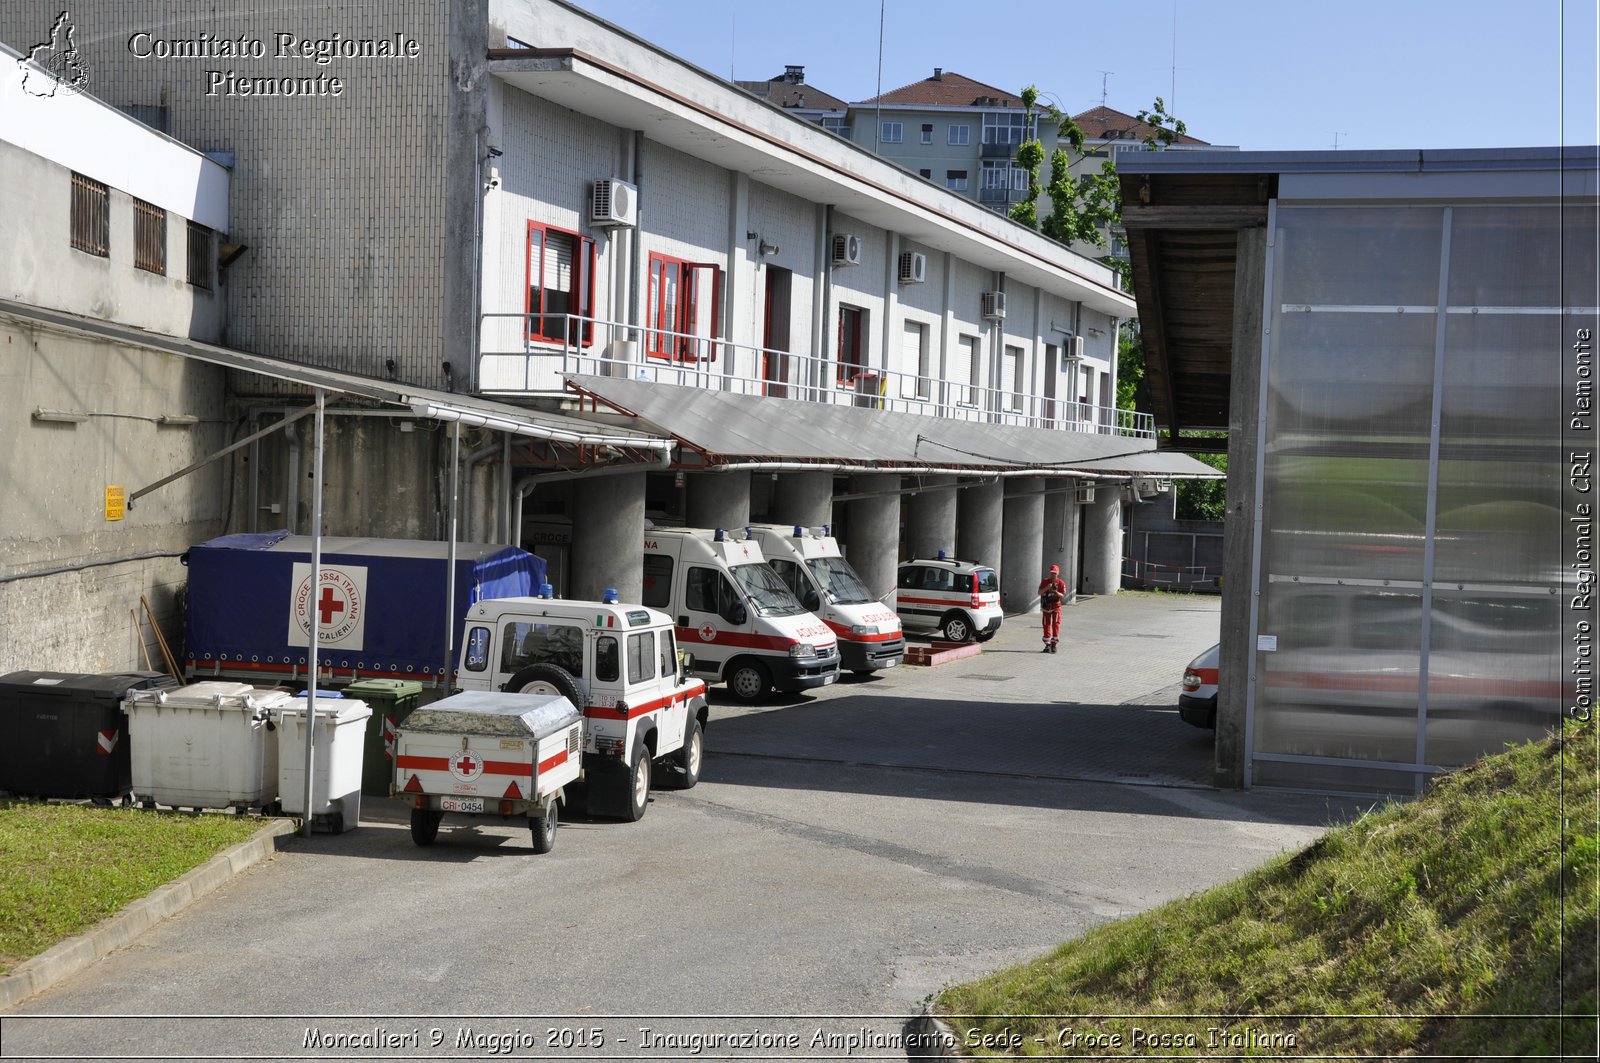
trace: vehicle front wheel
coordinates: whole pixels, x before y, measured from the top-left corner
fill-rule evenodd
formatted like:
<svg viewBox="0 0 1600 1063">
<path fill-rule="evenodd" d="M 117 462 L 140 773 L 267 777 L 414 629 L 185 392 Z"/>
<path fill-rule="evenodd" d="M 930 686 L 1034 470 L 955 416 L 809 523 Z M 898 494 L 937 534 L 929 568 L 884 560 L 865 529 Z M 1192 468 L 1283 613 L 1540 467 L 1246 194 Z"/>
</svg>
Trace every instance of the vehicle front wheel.
<svg viewBox="0 0 1600 1063">
<path fill-rule="evenodd" d="M 674 765 L 678 769 L 677 787 L 681 789 L 689 789 L 695 786 L 699 780 L 703 758 L 703 731 L 697 719 L 690 719 L 685 735 L 683 745 L 674 756 Z"/>
<path fill-rule="evenodd" d="M 764 665 L 757 661 L 747 660 L 737 664 L 727 678 L 727 687 L 736 700 L 743 704 L 757 704 L 766 698 L 771 688 L 770 677 Z"/>
<path fill-rule="evenodd" d="M 538 854 L 547 854 L 553 849 L 558 822 L 558 801 L 552 796 L 546 802 L 542 814 L 536 814 L 530 821 L 533 853 Z"/>
<path fill-rule="evenodd" d="M 953 642 L 963 643 L 973 640 L 973 626 L 965 614 L 954 613 L 947 616 L 943 627 L 945 640 Z"/>
<path fill-rule="evenodd" d="M 425 809 L 411 809 L 410 829 L 413 840 L 418 846 L 428 846 L 433 844 L 436 839 L 439 827 L 442 820 L 443 812 Z"/>
</svg>

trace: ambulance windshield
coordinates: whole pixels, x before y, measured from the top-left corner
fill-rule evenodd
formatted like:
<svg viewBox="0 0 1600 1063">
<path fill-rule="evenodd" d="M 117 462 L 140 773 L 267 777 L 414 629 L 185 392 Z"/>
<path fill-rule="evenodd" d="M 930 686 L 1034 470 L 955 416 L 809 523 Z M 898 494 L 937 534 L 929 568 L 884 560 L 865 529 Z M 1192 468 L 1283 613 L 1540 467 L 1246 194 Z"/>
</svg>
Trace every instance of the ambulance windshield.
<svg viewBox="0 0 1600 1063">
<path fill-rule="evenodd" d="M 870 602 L 873 598 L 865 585 L 843 557 L 839 557 L 808 558 L 806 563 L 815 580 L 830 600 L 838 604 L 858 604 Z"/>
<path fill-rule="evenodd" d="M 733 566 L 731 570 L 736 582 L 748 597 L 756 613 L 762 616 L 788 616 L 807 612 L 804 608 L 774 571 L 764 563 Z"/>
</svg>

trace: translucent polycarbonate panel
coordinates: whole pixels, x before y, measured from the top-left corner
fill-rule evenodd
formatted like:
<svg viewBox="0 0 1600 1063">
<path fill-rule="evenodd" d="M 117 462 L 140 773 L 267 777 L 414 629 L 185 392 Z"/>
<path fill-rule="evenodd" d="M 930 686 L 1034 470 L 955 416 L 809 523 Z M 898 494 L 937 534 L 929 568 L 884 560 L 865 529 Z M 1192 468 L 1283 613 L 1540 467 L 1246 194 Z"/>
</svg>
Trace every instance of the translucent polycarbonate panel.
<svg viewBox="0 0 1600 1063">
<path fill-rule="evenodd" d="M 1253 780 L 1257 786 L 1291 789 L 1385 795 L 1403 798 L 1414 796 L 1416 792 L 1415 773 L 1385 769 L 1375 769 L 1339 764 L 1322 764 L 1311 762 L 1256 761 Z"/>
<path fill-rule="evenodd" d="M 1368 206 L 1359 208 L 1282 208 L 1277 213 L 1266 404 L 1261 591 L 1253 747 L 1258 752 L 1405 763 L 1415 761 L 1421 681 L 1421 642 L 1428 489 L 1443 210 Z"/>
<path fill-rule="evenodd" d="M 1448 302 L 1452 307 L 1557 307 L 1562 305 L 1563 273 L 1585 275 L 1595 277 L 1596 211 L 1574 202 L 1560 205 L 1454 206 Z"/>
<path fill-rule="evenodd" d="M 1279 314 L 1273 326 L 1274 345 L 1268 392 L 1264 560 L 1266 573 L 1286 576 L 1341 575 L 1408 580 L 1422 579 L 1436 320 L 1435 316 L 1329 312 Z"/>
<path fill-rule="evenodd" d="M 1346 207 L 1281 207 L 1277 213 L 1275 288 L 1279 303 L 1361 305 L 1435 305 L 1438 301 L 1441 207 Z"/>
<path fill-rule="evenodd" d="M 1563 706 L 1562 597 L 1551 588 L 1479 585 L 1467 591 L 1436 590 L 1431 613 L 1425 760 L 1440 767 L 1456 767 L 1503 748 L 1507 744 L 1537 739 L 1559 722 Z"/>
<path fill-rule="evenodd" d="M 1563 493 L 1567 472 L 1561 435 L 1563 332 L 1561 316 L 1520 314 L 1451 314 L 1447 319 L 1440 434 L 1440 459 L 1434 563 L 1434 578 L 1443 585 L 1515 583 L 1553 587 L 1560 583 Z"/>
</svg>

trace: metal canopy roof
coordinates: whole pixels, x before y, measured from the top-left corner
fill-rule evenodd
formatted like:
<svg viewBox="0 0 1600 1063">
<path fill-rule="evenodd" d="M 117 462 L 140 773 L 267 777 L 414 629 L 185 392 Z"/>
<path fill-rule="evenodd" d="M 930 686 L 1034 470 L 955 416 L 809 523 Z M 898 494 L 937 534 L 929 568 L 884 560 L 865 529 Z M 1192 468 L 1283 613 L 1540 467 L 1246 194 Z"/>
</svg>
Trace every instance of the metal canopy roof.
<svg viewBox="0 0 1600 1063">
<path fill-rule="evenodd" d="M 1592 200 L 1596 193 L 1596 147 L 1468 149 L 1429 151 L 1237 152 L 1190 151 L 1129 153 L 1118 158 L 1118 172 L 1146 363 L 1145 385 L 1157 425 L 1172 432 L 1228 428 L 1236 298 L 1261 299 L 1261 292 L 1235 292 L 1239 231 L 1266 226 L 1270 201 L 1341 202 L 1353 200 L 1448 201 L 1569 196 Z"/>
<path fill-rule="evenodd" d="M 1222 474 L 1186 455 L 1155 450 L 1155 440 L 933 417 L 915 414 L 739 394 L 622 378 L 571 374 L 568 385 L 705 455 L 707 465 L 804 463 L 858 468 L 862 471 L 940 469 L 1011 472 L 1025 470 L 1042 475 L 1146 476 L 1211 479 Z"/>
<path fill-rule="evenodd" d="M 0 298 L 0 314 L 31 323 L 133 345 L 306 386 L 357 397 L 379 403 L 409 408 L 418 417 L 465 423 L 563 444 L 628 448 L 658 452 L 671 449 L 672 442 L 657 435 L 624 428 L 616 428 L 565 415 L 540 412 L 475 397 L 389 382 L 277 359 Z"/>
</svg>

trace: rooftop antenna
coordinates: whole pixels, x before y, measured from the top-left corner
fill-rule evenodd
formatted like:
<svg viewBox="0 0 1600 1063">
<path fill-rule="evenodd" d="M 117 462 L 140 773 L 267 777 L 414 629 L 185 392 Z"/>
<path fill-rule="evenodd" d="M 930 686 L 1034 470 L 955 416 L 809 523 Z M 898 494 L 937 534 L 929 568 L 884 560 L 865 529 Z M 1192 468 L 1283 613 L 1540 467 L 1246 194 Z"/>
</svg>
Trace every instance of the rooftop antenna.
<svg viewBox="0 0 1600 1063">
<path fill-rule="evenodd" d="M 1332 133 L 1334 137 L 1333 150 L 1337 151 L 1340 147 L 1339 140 L 1340 137 L 1348 134 L 1337 132 Z"/>
<path fill-rule="evenodd" d="M 736 80 L 735 68 L 736 50 L 736 42 L 737 22 L 736 11 L 730 13 L 730 82 Z"/>
<path fill-rule="evenodd" d="M 1109 77 L 1115 73 L 1112 71 L 1102 70 L 1102 83 L 1101 106 L 1105 106 L 1107 99 L 1107 85 Z"/>
<path fill-rule="evenodd" d="M 884 31 L 886 12 L 886 0 L 880 0 L 880 30 L 879 35 L 876 95 L 877 99 L 876 116 L 876 126 L 874 144 L 875 153 L 881 152 L 882 120 L 882 76 L 884 41 Z"/>
<path fill-rule="evenodd" d="M 1176 65 L 1177 43 L 1177 0 L 1173 0 L 1172 45 L 1171 87 L 1168 102 L 1168 106 L 1171 112 L 1176 113 Z"/>
</svg>

